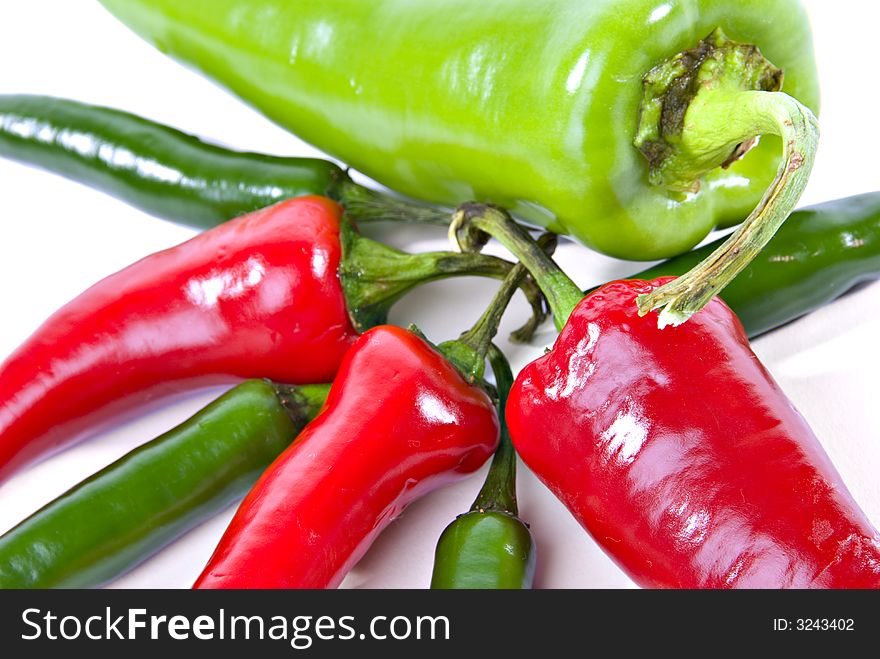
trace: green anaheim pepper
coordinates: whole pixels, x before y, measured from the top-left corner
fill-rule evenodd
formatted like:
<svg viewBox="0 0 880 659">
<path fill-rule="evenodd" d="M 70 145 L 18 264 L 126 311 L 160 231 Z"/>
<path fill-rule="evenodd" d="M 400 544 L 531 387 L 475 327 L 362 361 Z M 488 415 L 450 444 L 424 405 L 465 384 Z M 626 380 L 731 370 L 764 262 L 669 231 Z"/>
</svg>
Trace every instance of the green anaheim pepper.
<svg viewBox="0 0 880 659">
<path fill-rule="evenodd" d="M 399 199 L 355 184 L 344 170 L 331 161 L 314 158 L 281 157 L 249 152 L 235 151 L 202 141 L 197 137 L 120 110 L 81 103 L 73 100 L 35 95 L 0 95 L 0 156 L 39 167 L 100 190 L 154 216 L 197 228 L 209 228 L 232 218 L 295 197 L 310 195 L 329 196 L 342 204 L 355 221 L 402 220 L 448 224 L 448 212 Z"/>
<path fill-rule="evenodd" d="M 0 588 L 71 588 L 96 587 L 117 577 L 245 494 L 265 468 L 292 442 L 302 428 L 320 411 L 330 385 L 283 386 L 260 380 L 248 380 L 236 386 L 182 424 L 138 448 L 66 492 L 0 537 Z"/>
<path fill-rule="evenodd" d="M 527 589 L 532 587 L 536 564 L 535 543 L 527 524 L 519 518 L 516 494 L 516 456 L 504 419 L 504 413 L 507 395 L 513 383 L 513 375 L 506 359 L 494 344 L 490 346 L 489 358 L 495 375 L 499 401 L 499 418 L 501 422 L 501 438 L 485 482 L 469 512 L 459 516 L 445 528 L 438 541 L 436 549 L 431 584 L 431 589 Z"/>
<path fill-rule="evenodd" d="M 553 231 L 569 233 L 594 249 L 623 258 L 649 260 L 680 254 L 694 246 L 714 228 L 738 222 L 754 208 L 741 229 L 710 262 L 638 302 L 643 312 L 662 307 L 660 323 L 682 323 L 742 269 L 794 207 L 811 169 L 818 131 L 811 109 L 818 108 L 818 83 L 806 13 L 796 0 L 559 0 L 550 4 L 522 0 L 445 0 L 441 2 L 334 0 L 100 0 L 117 17 L 164 52 L 207 74 L 307 141 L 397 191 L 433 202 L 455 204 L 471 200 L 493 202 Z"/>
</svg>

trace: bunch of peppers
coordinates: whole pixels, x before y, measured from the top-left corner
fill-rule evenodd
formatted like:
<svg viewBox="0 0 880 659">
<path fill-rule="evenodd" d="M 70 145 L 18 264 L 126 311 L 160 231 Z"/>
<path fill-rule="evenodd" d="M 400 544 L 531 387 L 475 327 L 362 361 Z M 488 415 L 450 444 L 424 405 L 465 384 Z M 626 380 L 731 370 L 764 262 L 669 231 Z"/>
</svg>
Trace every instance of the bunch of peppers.
<svg viewBox="0 0 880 659">
<path fill-rule="evenodd" d="M 365 188 L 330 161 L 235 152 L 122 111 L 38 96 L 0 95 L 0 155 L 38 166 L 106 191 L 151 214 L 206 230 L 180 246 L 151 255 L 92 286 L 54 314 L 0 365 L 0 478 L 171 396 L 224 382 L 235 386 L 192 418 L 91 476 L 0 537 L 0 587 L 97 586 L 112 580 L 235 500 L 238 509 L 194 588 L 336 588 L 378 536 L 413 500 L 492 461 L 473 507 L 449 525 L 437 542 L 431 588 L 530 588 L 539 549 L 518 510 L 515 479 L 517 454 L 624 571 L 641 586 L 679 588 L 880 588 L 880 536 L 852 498 L 814 434 L 752 352 L 747 340 L 805 314 L 880 273 L 880 192 L 792 212 L 810 174 L 818 137 L 816 74 L 804 12 L 796 1 L 668 3 L 659 19 L 653 2 L 560 2 L 539 11 L 517 0 L 470 3 L 334 2 L 101 0 L 117 17 L 171 56 L 200 69 L 306 140 L 409 198 Z M 389 307 L 419 284 L 462 275 L 488 276 L 502 281 L 486 312 L 456 340 L 433 345 L 419 330 L 388 325 Z M 670 258 L 630 278 L 582 293 L 552 260 L 554 233 L 566 233 L 593 249 L 628 259 Z M 492 337 L 515 290 L 525 293 L 533 315 L 512 337 L 526 343 L 549 314 L 560 333 L 552 349 L 514 376 Z M 364 236 L 357 227 L 376 220 L 447 225 L 457 251 L 407 254 Z M 357 39 L 353 31 L 381 28 L 393 10 L 396 28 L 380 41 Z M 480 253 L 493 236 L 517 258 L 516 264 Z M 689 252 L 711 229 L 736 225 L 730 236 Z M 640 50 L 622 52 L 614 40 L 639 34 Z M 520 221 L 550 230 L 537 241 Z M 665 30 L 638 30 L 663 18 Z M 693 406 L 710 390 L 713 406 Z"/>
</svg>

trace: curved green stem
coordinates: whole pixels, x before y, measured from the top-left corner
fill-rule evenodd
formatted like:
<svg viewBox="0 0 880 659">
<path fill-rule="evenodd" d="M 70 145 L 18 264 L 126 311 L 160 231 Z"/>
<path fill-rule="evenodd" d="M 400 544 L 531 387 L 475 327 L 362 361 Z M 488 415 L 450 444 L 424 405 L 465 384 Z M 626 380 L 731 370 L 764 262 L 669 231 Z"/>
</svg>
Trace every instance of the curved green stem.
<svg viewBox="0 0 880 659">
<path fill-rule="evenodd" d="M 682 52 L 653 68 L 643 79 L 644 91 L 635 143 L 650 164 L 649 182 L 673 191 L 698 192 L 702 176 L 718 167 L 725 167 L 744 156 L 762 134 L 774 134 L 782 137 L 783 157 L 777 175 L 754 211 L 721 247 L 685 275 L 637 299 L 640 315 L 659 309 L 658 327 L 681 324 L 705 305 L 744 268 L 765 245 L 794 208 L 808 181 L 818 143 L 818 123 L 810 110 L 782 91 L 783 72 L 764 57 L 757 46 L 730 41 L 718 28 L 691 49 Z"/>
<path fill-rule="evenodd" d="M 457 341 L 469 346 L 478 354 L 487 355 L 503 314 L 517 288 L 522 286 L 525 281 L 531 281 L 527 270 L 520 264 L 516 264 L 509 276 L 503 281 L 492 302 L 472 328 L 461 335 Z M 557 237 L 553 234 L 543 234 L 537 242 L 541 249 L 552 254 L 557 243 Z M 546 318 L 546 313 L 542 310 L 541 314 L 533 313 L 532 318 L 520 331 L 530 335 Z"/>
<path fill-rule="evenodd" d="M 486 310 L 471 328 L 460 335 L 458 339 L 445 342 L 438 347 L 443 353 L 459 370 L 468 382 L 475 383 L 482 379 L 485 368 L 486 357 L 490 350 L 492 340 L 497 332 L 500 321 L 513 295 L 524 279 L 528 278 L 529 273 L 523 265 L 519 263 L 511 268 Z M 556 243 L 555 237 L 549 234 L 542 242 L 543 247 L 552 251 Z M 543 320 L 544 316 L 535 319 L 538 323 Z"/>
<path fill-rule="evenodd" d="M 658 319 L 658 326 L 679 325 L 704 306 L 734 278 L 761 250 L 792 211 L 806 186 L 813 163 L 818 141 L 818 126 L 812 112 L 790 96 L 780 92 L 749 91 L 732 92 L 718 91 L 693 100 L 688 113 L 685 134 L 692 133 L 712 143 L 708 135 L 724 143 L 742 143 L 761 133 L 778 134 L 783 141 L 783 158 L 775 178 L 759 204 L 737 230 L 712 254 L 686 274 L 650 293 L 637 297 L 640 316 L 656 309 L 662 309 Z"/>
<path fill-rule="evenodd" d="M 495 377 L 498 396 L 498 408 L 501 427 L 500 442 L 492 461 L 485 482 L 471 508 L 472 512 L 496 511 L 515 516 L 519 515 L 516 494 L 516 453 L 511 441 L 505 418 L 507 397 L 514 380 L 508 361 L 498 347 L 492 344 L 489 351 L 489 358 Z"/>
<path fill-rule="evenodd" d="M 531 236 L 502 209 L 491 204 L 467 203 L 456 209 L 449 231 L 450 236 L 465 253 L 480 249 L 488 240 L 490 236 L 495 238 L 523 264 L 543 292 L 552 313 L 557 330 L 561 330 L 573 310 L 583 297 L 583 292 L 559 267 Z"/>
<path fill-rule="evenodd" d="M 504 259 L 482 254 L 465 254 L 454 252 L 407 253 L 360 235 L 349 222 L 343 220 L 341 228 L 342 258 L 338 271 L 352 323 L 359 332 L 386 323 L 391 306 L 408 292 L 421 284 L 457 276 L 481 276 L 499 279 L 507 277 L 514 265 Z M 545 318 L 545 302 L 542 294 L 533 280 L 518 276 L 517 281 L 533 311 L 533 318 L 513 334 L 527 341 L 536 327 Z"/>
</svg>

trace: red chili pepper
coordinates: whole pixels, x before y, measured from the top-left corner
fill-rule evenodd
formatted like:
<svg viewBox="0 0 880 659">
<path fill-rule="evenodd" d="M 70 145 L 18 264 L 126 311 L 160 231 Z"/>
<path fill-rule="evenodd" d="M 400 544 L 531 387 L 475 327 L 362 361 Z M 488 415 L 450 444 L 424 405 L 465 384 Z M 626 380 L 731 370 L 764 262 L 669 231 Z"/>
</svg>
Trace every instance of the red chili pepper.
<svg viewBox="0 0 880 659">
<path fill-rule="evenodd" d="M 195 588 L 331 588 L 337 586 L 382 530 L 415 498 L 478 469 L 493 452 L 498 442 L 499 423 L 492 401 L 482 390 L 471 385 L 439 353 L 410 331 L 383 325 L 366 332 L 351 349 L 339 371 L 322 413 L 300 435 L 294 443 L 270 466 L 244 500 L 197 583 Z"/>
<path fill-rule="evenodd" d="M 383 529 L 415 498 L 476 470 L 492 454 L 499 442 L 499 425 L 495 405 L 482 389 L 473 384 L 481 379 L 490 342 L 508 302 L 525 270 L 520 265 L 511 270 L 486 312 L 469 331 L 435 349 L 413 332 L 392 326 L 379 326 L 361 336 L 345 357 L 321 413 L 269 467 L 243 501 L 194 588 L 335 588 Z"/>
<path fill-rule="evenodd" d="M 38 457 L 42 457 L 128 410 L 163 396 L 198 386 L 263 376 L 294 385 L 332 380 L 346 351 L 357 338 L 356 328 L 383 320 L 391 303 L 416 284 L 445 276 L 476 273 L 503 276 L 510 265 L 497 259 L 478 262 L 447 253 L 409 255 L 357 235 L 341 218 L 341 207 L 323 197 L 302 197 L 230 221 L 175 247 L 152 255 L 99 282 L 54 314 L 0 366 L 0 477 Z"/>
<path fill-rule="evenodd" d="M 880 587 L 880 537 L 853 499 L 810 428 L 752 352 L 742 326 L 729 308 L 718 297 L 681 327 L 658 329 L 654 316 L 639 317 L 633 300 L 672 278 L 646 282 L 635 280 L 608 284 L 584 300 L 570 316 L 552 351 L 523 369 L 512 389 L 507 417 L 514 444 L 522 458 L 631 578 L 642 587 L 707 588 L 829 588 Z"/>
<path fill-rule="evenodd" d="M 634 300 L 669 280 L 612 282 L 586 297 L 547 259 L 515 237 L 506 244 L 524 261 L 547 295 L 561 332 L 552 350 L 520 371 L 509 397 L 506 417 L 514 445 L 527 466 L 553 491 L 612 558 L 641 586 L 687 588 L 880 588 L 880 536 L 854 501 L 813 433 L 751 350 L 744 330 L 733 312 L 718 297 L 682 326 L 659 329 L 654 314 L 639 316 Z M 479 225 L 482 230 L 494 230 L 494 224 Z"/>
</svg>

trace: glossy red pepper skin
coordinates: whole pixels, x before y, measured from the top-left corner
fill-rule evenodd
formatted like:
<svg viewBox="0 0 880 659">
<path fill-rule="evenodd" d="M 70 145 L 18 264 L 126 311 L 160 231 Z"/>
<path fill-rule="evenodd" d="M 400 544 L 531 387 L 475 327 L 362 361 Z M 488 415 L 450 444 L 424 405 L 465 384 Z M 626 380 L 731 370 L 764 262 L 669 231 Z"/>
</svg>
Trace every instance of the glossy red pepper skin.
<svg viewBox="0 0 880 659">
<path fill-rule="evenodd" d="M 195 387 L 261 376 L 296 385 L 332 380 L 346 350 L 358 337 L 349 318 L 337 271 L 341 256 L 340 237 L 341 207 L 323 197 L 302 197 L 231 220 L 176 247 L 149 256 L 94 285 L 52 316 L 0 366 L 0 478 L 21 465 L 46 455 L 126 411 L 166 395 Z"/>
<path fill-rule="evenodd" d="M 428 343 L 405 329 L 380 325 L 361 336 L 347 355 L 332 386 L 324 409 L 281 456 L 270 466 L 243 501 L 194 588 L 335 588 L 385 527 L 415 498 L 476 470 L 491 456 L 499 440 L 498 418 L 492 401 L 480 388 L 467 384 L 457 370 Z"/>
<path fill-rule="evenodd" d="M 880 537 L 853 499 L 814 434 L 751 350 L 741 325 L 729 308 L 717 298 L 682 326 L 658 330 L 654 314 L 639 318 L 633 298 L 656 287 L 656 283 L 633 280 L 608 284 L 583 300 L 575 309 L 551 351 L 526 367 L 519 375 L 509 397 L 507 416 L 513 442 L 521 457 L 630 577 L 642 587 L 699 588 L 880 588 Z"/>
</svg>

